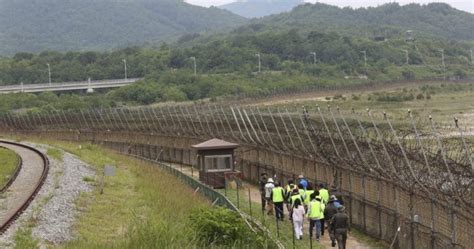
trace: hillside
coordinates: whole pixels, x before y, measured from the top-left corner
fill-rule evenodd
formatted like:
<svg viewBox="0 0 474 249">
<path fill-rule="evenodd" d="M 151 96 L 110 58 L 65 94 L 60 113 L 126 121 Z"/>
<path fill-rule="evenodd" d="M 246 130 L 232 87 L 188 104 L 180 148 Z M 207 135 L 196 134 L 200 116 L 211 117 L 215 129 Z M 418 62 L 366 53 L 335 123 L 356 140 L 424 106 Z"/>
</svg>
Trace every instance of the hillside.
<svg viewBox="0 0 474 249">
<path fill-rule="evenodd" d="M 155 44 L 161 41 L 170 41 L 182 35 L 203 32 L 210 33 L 220 31 L 243 24 L 246 20 L 242 17 L 214 7 L 206 8 L 191 5 L 179 0 L 69 0 L 18 0 L 14 1 L 0 0 L 0 55 L 11 55 L 19 51 L 38 52 L 46 50 L 64 51 L 69 50 L 107 50 L 119 47 L 148 44 Z"/>
<path fill-rule="evenodd" d="M 225 9 L 244 17 L 251 18 L 267 16 L 268 15 L 281 13 L 287 11 L 289 11 L 298 5 L 303 4 L 305 0 L 239 0 L 239 1 L 219 6 L 219 8 Z"/>
<path fill-rule="evenodd" d="M 295 8 L 290 12 L 267 17 L 254 21 L 254 24 L 263 25 L 271 29 L 280 30 L 284 29 L 317 30 L 321 32 L 339 32 L 346 35 L 364 36 L 370 38 L 376 36 L 399 37 L 404 36 L 406 30 L 413 30 L 415 37 L 438 37 L 450 40 L 474 40 L 474 15 L 467 12 L 461 11 L 442 3 L 434 3 L 426 5 L 412 4 L 401 6 L 396 3 L 387 4 L 372 8 L 362 8 L 358 9 L 346 8 L 341 8 L 334 6 L 319 3 L 313 4 L 308 3 Z"/>
</svg>

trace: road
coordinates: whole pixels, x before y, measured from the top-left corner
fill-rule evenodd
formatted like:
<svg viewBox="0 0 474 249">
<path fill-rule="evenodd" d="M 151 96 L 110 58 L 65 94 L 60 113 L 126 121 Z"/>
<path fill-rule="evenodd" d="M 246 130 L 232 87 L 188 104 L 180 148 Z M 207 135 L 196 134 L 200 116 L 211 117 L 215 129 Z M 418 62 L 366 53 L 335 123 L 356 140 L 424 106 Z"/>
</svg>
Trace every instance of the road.
<svg viewBox="0 0 474 249">
<path fill-rule="evenodd" d="M 111 88 L 115 88 L 124 86 L 129 85 L 141 80 L 141 78 L 132 78 L 128 79 L 118 79 L 95 81 L 67 82 L 58 83 L 54 83 L 48 84 L 49 83 L 32 84 L 8 85 L 4 86 L 0 86 L 0 93 L 11 93 L 20 92 L 33 93 L 49 91 L 54 91 L 56 92 L 61 91 L 84 90 L 92 89 Z"/>
</svg>

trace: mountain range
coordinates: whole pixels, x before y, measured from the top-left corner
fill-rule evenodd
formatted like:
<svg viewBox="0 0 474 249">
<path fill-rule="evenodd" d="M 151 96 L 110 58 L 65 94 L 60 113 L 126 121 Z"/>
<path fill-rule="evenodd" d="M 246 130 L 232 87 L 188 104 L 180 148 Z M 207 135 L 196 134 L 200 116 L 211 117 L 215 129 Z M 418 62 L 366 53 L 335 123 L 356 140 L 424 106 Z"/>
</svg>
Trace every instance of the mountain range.
<svg viewBox="0 0 474 249">
<path fill-rule="evenodd" d="M 225 9 L 244 17 L 251 18 L 261 17 L 273 14 L 278 14 L 283 12 L 288 11 L 299 5 L 304 3 L 304 0 L 238 0 L 238 1 L 231 3 L 219 6 L 219 8 Z"/>
<path fill-rule="evenodd" d="M 334 6 L 320 3 L 312 4 L 307 4 L 296 6 L 292 11 L 266 17 L 253 21 L 253 24 L 264 25 L 268 29 L 277 30 L 294 29 L 325 32 L 338 32 L 345 35 L 358 36 L 363 36 L 369 38 L 376 36 L 388 36 L 386 37 L 405 35 L 406 30 L 411 30 L 415 36 L 432 37 L 441 38 L 447 40 L 474 40 L 474 14 L 456 9 L 447 4 L 441 3 L 431 3 L 426 5 L 414 4 L 410 4 L 401 6 L 397 3 L 392 3 L 386 4 L 376 7 L 354 9 L 349 7 L 341 8 Z"/>
<path fill-rule="evenodd" d="M 14 0 L 0 0 L 0 55 L 11 55 L 19 51 L 38 52 L 46 50 L 66 51 L 71 50 L 108 50 L 120 47 L 148 44 L 156 44 L 162 41 L 171 41 L 184 34 L 197 33 L 209 33 L 227 30 L 245 23 L 246 19 L 231 12 L 214 7 L 207 8 L 191 5 L 179 0 Z"/>
<path fill-rule="evenodd" d="M 10 56 L 20 52 L 41 52 L 46 50 L 65 51 L 107 51 L 130 46 L 156 45 L 165 42 L 183 41 L 192 43 L 195 37 L 201 37 L 200 41 L 213 40 L 213 33 L 223 37 L 230 33 L 285 32 L 293 29 L 307 33 L 315 31 L 323 33 L 335 32 L 345 36 L 368 37 L 366 38 L 381 37 L 388 38 L 404 36 L 407 30 L 412 30 L 414 37 L 474 42 L 474 15 L 451 7 L 447 4 L 435 3 L 425 5 L 411 4 L 402 6 L 396 3 L 361 9 L 341 8 L 324 4 L 300 4 L 302 0 L 250 0 L 236 3 L 231 6 L 246 6 L 250 10 L 245 14 L 251 17 L 252 9 L 257 12 L 257 6 L 273 5 L 278 6 L 296 6 L 290 11 L 250 20 L 226 10 L 215 7 L 206 8 L 188 4 L 181 0 L 4 0 L 0 0 L 0 56 Z M 276 11 L 276 7 L 265 11 Z"/>
</svg>

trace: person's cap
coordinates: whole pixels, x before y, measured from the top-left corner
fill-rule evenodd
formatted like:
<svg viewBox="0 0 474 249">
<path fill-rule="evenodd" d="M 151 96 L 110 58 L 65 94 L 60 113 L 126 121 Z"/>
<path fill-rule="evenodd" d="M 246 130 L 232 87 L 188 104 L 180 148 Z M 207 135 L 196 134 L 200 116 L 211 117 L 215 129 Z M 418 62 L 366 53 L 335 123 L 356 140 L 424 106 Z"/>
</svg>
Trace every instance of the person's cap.
<svg viewBox="0 0 474 249">
<path fill-rule="evenodd" d="M 337 200 L 336 196 L 335 195 L 331 195 L 330 198 L 330 200 Z"/>
<path fill-rule="evenodd" d="M 268 182 L 273 183 L 274 182 L 272 178 L 270 178 L 269 177 Z"/>
<path fill-rule="evenodd" d="M 342 212 L 345 211 L 345 207 L 344 206 L 340 206 L 339 208 L 338 206 L 338 211 Z"/>
<path fill-rule="evenodd" d="M 299 178 L 303 178 L 305 177 L 301 174 L 297 177 Z"/>
</svg>

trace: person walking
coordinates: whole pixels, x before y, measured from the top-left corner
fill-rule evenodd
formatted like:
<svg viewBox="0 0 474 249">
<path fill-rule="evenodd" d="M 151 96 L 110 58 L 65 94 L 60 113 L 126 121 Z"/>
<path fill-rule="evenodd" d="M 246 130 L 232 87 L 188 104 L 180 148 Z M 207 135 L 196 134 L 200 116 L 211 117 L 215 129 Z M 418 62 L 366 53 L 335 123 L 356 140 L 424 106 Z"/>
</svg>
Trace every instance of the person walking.
<svg viewBox="0 0 474 249">
<path fill-rule="evenodd" d="M 292 217 L 292 210 L 294 206 L 295 202 L 295 201 L 299 199 L 302 204 L 303 200 L 300 194 L 299 195 L 299 190 L 298 188 L 294 188 L 290 197 L 289 202 L 289 211 L 290 215 L 289 216 L 291 221 Z"/>
<path fill-rule="evenodd" d="M 321 220 L 323 217 L 324 208 L 319 197 L 316 196 L 316 192 L 311 195 L 311 200 L 308 207 L 307 217 L 308 217 L 310 223 L 309 230 L 309 235 L 311 240 L 313 236 L 313 228 L 316 228 L 316 240 L 318 241 L 320 240 L 321 224 Z"/>
<path fill-rule="evenodd" d="M 297 188 L 296 187 L 293 180 L 291 178 L 290 181 L 289 179 L 285 188 L 285 201 L 288 213 L 291 209 L 290 203 L 290 199 L 293 189 Z M 291 216 L 290 219 L 291 221 Z"/>
<path fill-rule="evenodd" d="M 272 189 L 271 198 L 272 201 L 275 209 L 275 213 L 276 219 L 283 221 L 284 217 L 284 212 L 283 208 L 284 198 L 285 195 L 284 190 L 277 181 L 275 184 L 275 187 Z"/>
<path fill-rule="evenodd" d="M 318 187 L 319 191 L 320 198 L 322 202 L 324 205 L 328 203 L 329 199 L 329 192 L 325 187 L 323 183 L 320 183 Z M 325 228 L 325 218 L 323 217 L 321 221 L 321 235 L 324 236 Z"/>
<path fill-rule="evenodd" d="M 320 195 L 321 199 L 323 202 L 323 203 L 327 204 L 329 200 L 329 191 L 326 189 L 324 184 L 322 183 L 320 183 L 318 187 L 318 188 Z"/>
<path fill-rule="evenodd" d="M 298 176 L 298 181 L 297 183 L 298 185 L 301 184 L 303 185 L 303 189 L 306 189 L 308 184 L 308 182 L 304 176 L 304 174 L 303 176 L 302 174 Z"/>
<path fill-rule="evenodd" d="M 261 197 L 262 213 L 265 211 L 266 205 L 265 190 L 265 186 L 267 182 L 267 174 L 265 173 L 261 173 L 259 181 L 259 189 Z"/>
<path fill-rule="evenodd" d="M 340 207 L 341 205 L 342 207 L 341 201 L 337 199 L 338 198 L 334 195 L 331 195 L 329 201 L 330 202 L 332 201 L 334 205 L 336 208 L 336 209 Z"/>
<path fill-rule="evenodd" d="M 303 186 L 304 185 L 300 183 L 299 185 L 298 183 L 298 190 L 301 198 L 303 201 L 306 197 L 306 188 L 307 187 Z"/>
<path fill-rule="evenodd" d="M 314 186 L 310 181 L 308 184 L 308 187 L 305 194 L 304 203 L 305 210 L 307 211 L 308 209 L 309 202 L 311 201 L 311 197 L 309 196 L 315 192 L 314 187 Z M 316 196 L 319 195 L 319 191 L 316 195 Z"/>
<path fill-rule="evenodd" d="M 275 186 L 274 187 L 274 182 L 272 178 L 268 178 L 268 180 L 266 184 L 265 185 L 265 197 L 267 204 L 266 209 L 267 207 L 267 215 L 273 215 L 273 204 L 271 198 L 272 191 Z"/>
<path fill-rule="evenodd" d="M 347 234 L 350 229 L 349 217 L 348 216 L 345 212 L 345 208 L 346 207 L 343 206 L 339 207 L 336 214 L 331 218 L 330 225 L 329 230 L 330 228 L 330 233 L 332 233 L 336 240 L 339 249 L 345 249 L 346 247 Z M 334 247 L 335 245 L 333 242 L 332 246 Z"/>
<path fill-rule="evenodd" d="M 305 213 L 305 210 L 300 199 L 296 199 L 294 205 L 292 214 L 292 218 L 295 235 L 296 239 L 301 240 L 302 240 L 303 232 L 303 225 Z"/>
<path fill-rule="evenodd" d="M 328 229 L 329 231 L 329 235 L 331 242 L 332 246 L 334 247 L 336 243 L 334 233 L 331 232 L 330 227 L 330 223 L 332 218 L 338 211 L 337 212 L 339 206 L 341 206 L 334 195 L 330 197 L 330 199 L 324 210 L 324 217 L 327 222 Z"/>
</svg>

